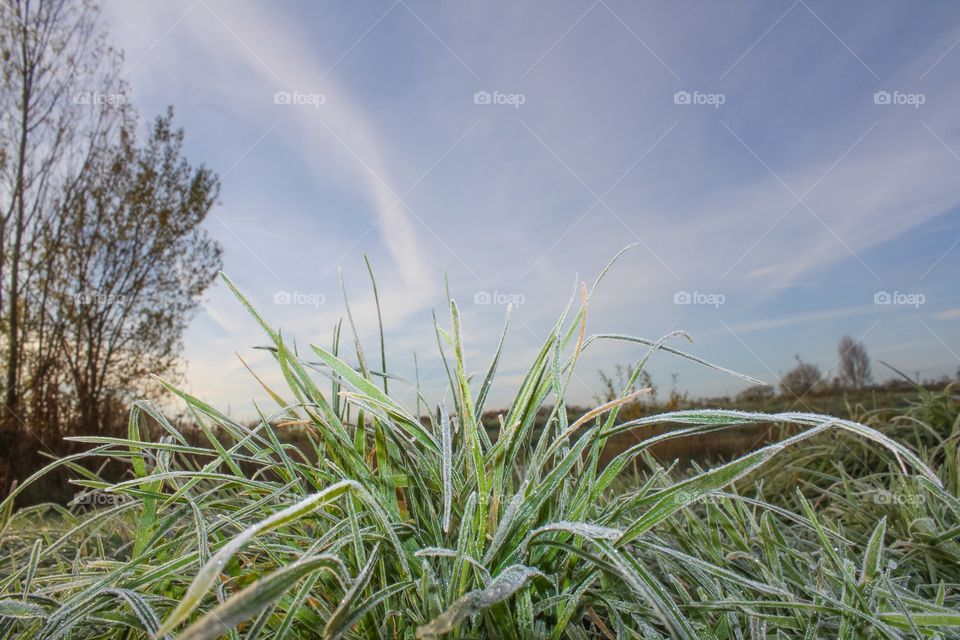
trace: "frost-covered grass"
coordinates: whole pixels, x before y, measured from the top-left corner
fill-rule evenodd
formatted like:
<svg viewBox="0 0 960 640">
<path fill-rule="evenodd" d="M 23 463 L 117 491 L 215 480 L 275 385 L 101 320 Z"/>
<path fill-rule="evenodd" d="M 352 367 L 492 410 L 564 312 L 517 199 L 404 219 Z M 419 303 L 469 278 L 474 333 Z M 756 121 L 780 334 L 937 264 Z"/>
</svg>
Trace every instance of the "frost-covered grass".
<svg viewBox="0 0 960 640">
<path fill-rule="evenodd" d="M 478 424 L 501 353 L 478 376 L 464 359 L 459 310 L 451 300 L 449 323 L 436 331 L 449 376 L 448 406 L 419 398 L 418 406 L 433 407 L 423 420 L 394 399 L 404 383 L 387 375 L 383 345 L 372 360 L 356 345 L 347 362 L 338 327 L 331 344 L 300 355 L 236 292 L 266 334 L 288 388 L 267 391 L 279 407 L 251 429 L 176 388 L 209 444 L 193 444 L 148 403 L 133 406 L 128 439 L 82 437 L 90 452 L 55 462 L 47 470 L 71 468 L 78 485 L 116 500 L 95 510 L 46 505 L 12 511 L 10 498 L 0 506 L 0 638 L 426 638 L 430 637 L 577 638 L 886 638 L 960 635 L 960 502 L 957 498 L 957 399 L 948 392 L 926 398 L 903 416 L 871 420 L 873 426 L 806 413 L 762 414 L 731 411 L 683 411 L 621 423 L 617 410 L 634 397 L 631 392 L 570 422 L 563 399 L 580 354 L 598 340 L 629 340 L 647 347 L 633 374 L 633 384 L 651 356 L 693 358 L 669 346 L 676 333 L 656 342 L 588 333 L 585 319 L 591 291 L 583 287 L 570 302 L 523 378 L 493 440 Z M 750 422 L 785 424 L 782 440 L 722 465 L 678 474 L 647 457 L 648 439 L 601 468 L 597 461 L 607 437 L 665 421 L 676 425 L 660 441 L 720 432 Z M 128 465 L 130 479 L 109 484 L 87 469 L 108 458 Z M 884 433 L 891 422 L 927 434 L 908 446 Z M 309 449 L 284 444 L 277 431 L 303 428 Z M 537 410 L 552 406 L 549 426 L 533 436 Z"/>
</svg>

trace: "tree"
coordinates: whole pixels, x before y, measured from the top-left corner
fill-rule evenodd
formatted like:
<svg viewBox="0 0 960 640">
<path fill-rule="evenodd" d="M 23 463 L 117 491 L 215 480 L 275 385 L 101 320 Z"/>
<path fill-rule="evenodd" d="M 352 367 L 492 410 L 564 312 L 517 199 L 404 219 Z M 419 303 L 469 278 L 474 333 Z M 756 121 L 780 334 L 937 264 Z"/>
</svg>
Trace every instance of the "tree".
<svg viewBox="0 0 960 640">
<path fill-rule="evenodd" d="M 123 124 L 118 141 L 93 164 L 96 185 L 84 190 L 67 211 L 63 246 L 56 259 L 57 271 L 69 274 L 51 311 L 63 326 L 62 351 L 69 381 L 77 393 L 79 422 L 85 429 L 103 431 L 99 410 L 107 392 L 124 397 L 143 395 L 150 373 L 168 373 L 178 364 L 183 331 L 200 295 L 208 287 L 220 267 L 220 249 L 200 226 L 217 198 L 218 180 L 208 169 L 191 167 L 182 156 L 183 131 L 173 129 L 173 113 L 170 109 L 165 116 L 157 118 L 142 148 L 136 145 L 135 122 Z"/>
<path fill-rule="evenodd" d="M 112 116 L 110 108 L 80 109 L 76 103 L 84 90 L 114 90 L 115 77 L 101 72 L 103 65 L 110 65 L 114 55 L 96 38 L 96 13 L 91 4 L 84 2 L 9 0 L 0 4 L 0 185 L 0 307 L 3 327 L 3 410 L 0 416 L 0 433 L 8 441 L 12 427 L 23 426 L 24 394 L 40 384 L 34 372 L 47 373 L 55 359 L 56 331 L 42 310 L 50 292 L 43 275 L 50 273 L 50 255 L 59 245 L 61 203 L 71 198 L 93 150 L 102 142 Z"/>
<path fill-rule="evenodd" d="M 849 336 L 844 336 L 838 345 L 839 367 L 837 378 L 838 383 L 842 388 L 853 389 L 862 389 L 872 384 L 871 364 L 866 349 L 861 342 L 855 340 Z"/>
<path fill-rule="evenodd" d="M 154 121 L 145 138 L 138 136 L 138 120 L 119 72 L 122 55 L 108 45 L 92 0 L 4 0 L 0 5 L 0 311 L 0 359 L 3 406 L 0 415 L 0 449 L 8 458 L 0 461 L 0 488 L 35 465 L 38 446 L 62 453 L 61 437 L 69 433 L 108 433 L 122 428 L 119 410 L 134 397 L 148 394 L 149 372 L 169 377 L 175 373 L 187 321 L 220 267 L 220 249 L 201 226 L 219 194 L 219 181 L 208 168 L 191 165 L 183 156 L 183 132 L 174 127 L 172 109 Z"/>
<path fill-rule="evenodd" d="M 814 364 L 803 362 L 797 354 L 797 365 L 792 369 L 782 376 L 780 383 L 782 395 L 802 398 L 808 394 L 820 391 L 823 387 L 823 378 L 818 367 Z"/>
</svg>

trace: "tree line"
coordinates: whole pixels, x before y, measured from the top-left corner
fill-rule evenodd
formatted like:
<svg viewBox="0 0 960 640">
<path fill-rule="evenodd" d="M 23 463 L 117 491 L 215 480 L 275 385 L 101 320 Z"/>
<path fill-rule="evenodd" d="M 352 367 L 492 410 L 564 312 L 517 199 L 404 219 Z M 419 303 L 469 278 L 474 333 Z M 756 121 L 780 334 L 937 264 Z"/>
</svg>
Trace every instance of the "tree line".
<svg viewBox="0 0 960 640">
<path fill-rule="evenodd" d="M 795 356 L 796 365 L 780 376 L 777 385 L 755 385 L 740 392 L 732 400 L 728 397 L 692 399 L 687 392 L 678 390 L 678 374 L 672 374 L 672 385 L 666 397 L 660 399 L 659 390 L 648 371 L 644 371 L 632 385 L 628 385 L 632 372 L 632 368 L 616 364 L 611 375 L 599 370 L 601 386 L 600 392 L 593 397 L 598 404 L 616 400 L 627 386 L 632 390 L 647 389 L 647 393 L 636 402 L 652 408 L 669 410 L 694 406 L 753 404 L 774 399 L 779 394 L 782 399 L 793 402 L 799 402 L 810 396 L 880 388 L 895 389 L 910 385 L 905 381 L 884 382 L 881 386 L 875 383 L 871 360 L 863 343 L 849 336 L 843 336 L 837 347 L 837 362 L 825 373 L 815 364 L 802 360 L 799 355 Z M 923 383 L 935 386 L 945 386 L 949 380 L 944 379 Z M 960 368 L 956 378 L 960 381 Z"/>
<path fill-rule="evenodd" d="M 819 367 L 811 363 L 805 362 L 797 355 L 797 364 L 780 379 L 781 394 L 801 398 L 808 395 L 832 390 L 857 390 L 866 388 L 873 384 L 873 377 L 871 363 L 865 347 L 862 343 L 849 336 L 843 336 L 837 348 L 838 359 L 836 365 L 837 373 L 831 380 L 828 374 L 821 374 Z"/>
<path fill-rule="evenodd" d="M 843 336 L 837 347 L 837 360 L 835 365 L 824 374 L 816 364 L 803 361 L 799 355 L 795 355 L 796 365 L 781 376 L 778 385 L 781 396 L 788 399 L 798 401 L 810 396 L 875 388 L 893 388 L 903 386 L 907 381 L 892 381 L 880 385 L 875 382 L 871 360 L 863 343 L 849 336 Z M 776 388 L 772 386 L 755 386 L 745 390 L 736 396 L 738 401 L 750 402 L 766 400 L 775 396 Z M 942 387 L 950 381 L 946 379 L 924 383 Z M 960 381 L 960 369 L 956 377 Z M 835 370 L 834 375 L 830 375 Z"/>
<path fill-rule="evenodd" d="M 125 432 L 125 415 L 130 399 L 155 394 L 149 374 L 176 376 L 185 325 L 221 265 L 221 248 L 201 226 L 219 195 L 219 178 L 205 166 L 191 164 L 184 156 L 184 131 L 175 127 L 172 107 L 145 126 L 130 101 L 129 89 L 122 77 L 123 54 L 110 45 L 97 7 L 90 0 L 2 0 L 0 8 L 0 390 L 0 496 L 39 464 L 38 453 L 66 454 L 63 436 L 71 434 L 115 434 Z"/>
</svg>

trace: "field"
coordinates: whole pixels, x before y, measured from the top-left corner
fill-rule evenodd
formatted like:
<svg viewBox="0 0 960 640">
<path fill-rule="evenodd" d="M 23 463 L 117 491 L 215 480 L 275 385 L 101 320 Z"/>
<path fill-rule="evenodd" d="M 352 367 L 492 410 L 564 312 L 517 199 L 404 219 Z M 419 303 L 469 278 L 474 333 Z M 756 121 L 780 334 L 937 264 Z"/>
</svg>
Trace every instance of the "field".
<svg viewBox="0 0 960 640">
<path fill-rule="evenodd" d="M 878 415 L 888 416 L 907 410 L 919 392 L 943 390 L 950 381 L 920 385 L 895 382 L 883 388 L 855 390 L 831 390 L 799 399 L 783 394 L 764 400 L 736 401 L 729 398 L 692 399 L 676 394 L 672 398 L 661 401 L 639 398 L 620 407 L 617 418 L 619 423 L 678 410 L 721 409 L 746 411 L 756 413 L 781 413 L 802 410 L 808 412 L 842 417 L 855 421 L 875 421 Z M 649 454 L 666 465 L 676 460 L 685 465 L 695 462 L 723 462 L 752 451 L 776 439 L 780 433 L 779 425 L 771 422 L 732 427 L 719 433 L 693 434 L 681 439 L 668 439 L 649 446 Z M 600 456 L 600 462 L 603 467 L 617 455 L 644 440 L 665 433 L 675 427 L 668 422 L 661 424 L 649 424 L 641 431 L 627 430 L 608 438 Z M 492 441 L 497 438 L 500 411 L 489 411 L 481 419 Z M 534 437 L 538 436 L 552 413 L 552 407 L 542 407 L 534 423 Z M 586 408 L 566 407 L 569 416 L 574 420 L 590 411 Z"/>
<path fill-rule="evenodd" d="M 960 400 L 954 387 L 903 394 L 896 409 L 882 410 L 854 401 L 845 419 L 805 412 L 683 408 L 658 414 L 634 410 L 643 392 L 629 392 L 651 357 L 690 357 L 665 342 L 636 341 L 649 347 L 619 396 L 588 411 L 567 411 L 564 391 L 581 354 L 596 340 L 586 329 L 587 288 L 552 330 L 511 403 L 489 433 L 481 419 L 501 353 L 477 376 L 464 360 L 458 307 L 451 300 L 449 324 L 437 332 L 449 372 L 453 406 L 433 405 L 425 421 L 393 400 L 383 344 L 373 356 L 357 346 L 349 365 L 338 334 L 330 347 L 312 346 L 324 368 L 309 368 L 237 292 L 270 341 L 288 389 L 267 389 L 280 408 L 252 428 L 233 421 L 201 400 L 170 387 L 187 405 L 205 443 L 189 440 L 149 404 L 134 405 L 127 438 L 76 437 L 89 451 L 57 461 L 35 477 L 70 469 L 90 498 L 81 506 L 40 505 L 13 510 L 13 496 L 0 505 L 0 638 L 483 638 L 851 638 L 960 637 Z M 711 464 L 664 465 L 693 442 L 725 442 L 733 443 Z M 128 467 L 127 479 L 109 483 L 89 469 L 110 459 Z M 303 431 L 295 443 L 277 434 L 286 428 Z M 314 383 L 317 369 L 330 380 L 323 390 Z"/>
</svg>

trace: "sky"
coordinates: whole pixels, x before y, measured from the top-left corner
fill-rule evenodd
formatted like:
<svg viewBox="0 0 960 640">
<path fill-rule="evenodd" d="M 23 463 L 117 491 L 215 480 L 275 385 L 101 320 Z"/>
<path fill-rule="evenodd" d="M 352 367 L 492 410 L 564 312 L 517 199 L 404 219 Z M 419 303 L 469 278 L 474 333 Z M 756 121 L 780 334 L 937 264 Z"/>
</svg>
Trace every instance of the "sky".
<svg viewBox="0 0 960 640">
<path fill-rule="evenodd" d="M 960 364 L 960 87 L 960 4 L 953 2 L 832 2 L 809 0 L 668 3 L 601 0 L 429 2 L 425 0 L 311 1 L 177 0 L 165 2 L 106 0 L 103 14 L 113 43 L 125 51 L 124 75 L 145 120 L 174 104 L 190 161 L 208 165 L 222 177 L 221 197 L 205 224 L 224 249 L 224 271 L 274 325 L 299 346 L 329 345 L 335 323 L 345 314 L 341 276 L 368 360 L 379 352 L 376 308 L 363 256 L 377 275 L 389 370 L 412 381 L 416 353 L 423 391 L 432 403 L 448 395 L 431 313 L 448 328 L 443 273 L 462 312 L 467 368 L 482 375 L 493 356 L 509 303 L 513 306 L 501 367 L 487 406 L 507 406 L 531 360 L 581 280 L 590 285 L 612 256 L 632 244 L 590 299 L 587 333 L 621 333 L 653 339 L 682 328 L 694 341 L 677 347 L 772 384 L 801 357 L 829 375 L 838 361 L 837 342 L 846 334 L 864 342 L 880 381 L 895 375 L 878 360 L 916 376 L 954 375 Z M 253 403 L 270 404 L 238 354 L 270 385 L 282 386 L 260 330 L 220 282 L 209 288 L 185 338 L 184 388 L 237 416 L 253 415 Z M 734 395 L 748 383 L 662 354 L 649 367 L 663 393 L 673 385 L 696 396 Z M 601 388 L 598 372 L 636 361 L 643 348 L 597 341 L 584 354 L 567 401 L 589 405 Z M 410 386 L 397 383 L 400 401 L 412 406 Z"/>
</svg>

